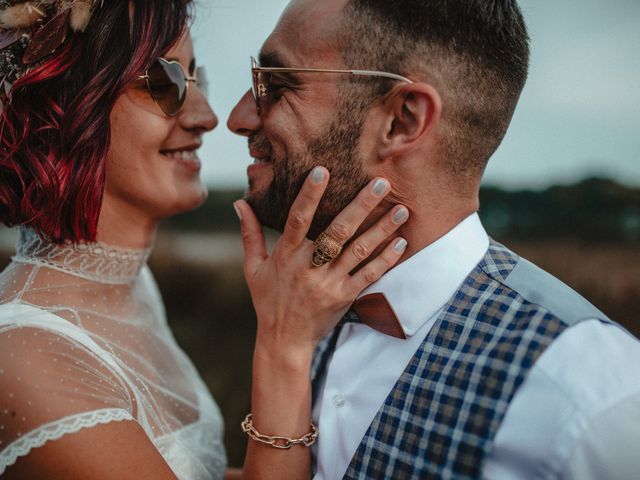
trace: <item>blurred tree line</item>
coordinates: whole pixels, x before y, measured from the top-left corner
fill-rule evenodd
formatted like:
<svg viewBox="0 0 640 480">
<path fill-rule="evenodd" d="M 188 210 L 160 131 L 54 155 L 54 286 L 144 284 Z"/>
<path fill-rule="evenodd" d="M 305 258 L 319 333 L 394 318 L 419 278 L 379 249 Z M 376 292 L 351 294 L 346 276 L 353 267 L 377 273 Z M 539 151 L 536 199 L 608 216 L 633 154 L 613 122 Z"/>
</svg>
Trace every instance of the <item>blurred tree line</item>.
<svg viewBox="0 0 640 480">
<path fill-rule="evenodd" d="M 542 191 L 531 191 L 527 190 L 510 192 L 490 187 L 483 188 L 480 195 L 481 203 L 480 213 L 485 227 L 494 236 L 521 240 L 578 238 L 587 242 L 640 242 L 640 190 L 621 185 L 611 180 L 599 178 L 591 178 L 570 186 L 554 186 Z"/>
<path fill-rule="evenodd" d="M 493 237 L 520 240 L 528 240 L 549 238 L 558 239 L 577 238 L 587 242 L 640 242 L 640 189 L 624 186 L 611 180 L 602 178 L 590 178 L 569 186 L 555 186 L 539 191 L 530 190 L 510 191 L 488 186 L 481 189 L 480 198 L 481 203 L 480 214 L 486 229 Z M 242 197 L 242 190 L 211 191 L 206 203 L 195 211 L 165 221 L 165 229 L 208 232 L 238 232 L 238 222 L 232 207 L 232 202 Z"/>
</svg>

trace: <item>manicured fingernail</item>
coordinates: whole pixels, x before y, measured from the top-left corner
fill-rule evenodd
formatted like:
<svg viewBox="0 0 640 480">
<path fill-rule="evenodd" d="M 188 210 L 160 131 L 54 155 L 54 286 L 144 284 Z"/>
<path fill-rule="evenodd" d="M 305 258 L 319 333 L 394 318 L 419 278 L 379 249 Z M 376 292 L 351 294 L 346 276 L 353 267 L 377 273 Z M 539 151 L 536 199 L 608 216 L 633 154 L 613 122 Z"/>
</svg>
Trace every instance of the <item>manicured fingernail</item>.
<svg viewBox="0 0 640 480">
<path fill-rule="evenodd" d="M 373 184 L 372 188 L 372 192 L 373 192 L 375 196 L 381 196 L 386 193 L 389 187 L 389 183 L 386 180 L 382 179 L 377 179 Z"/>
<path fill-rule="evenodd" d="M 393 215 L 393 222 L 397 224 L 403 223 L 408 217 L 409 213 L 406 207 L 403 206 L 398 209 Z"/>
<path fill-rule="evenodd" d="M 315 167 L 312 172 L 311 175 L 311 179 L 314 184 L 318 184 L 322 183 L 325 177 L 325 172 L 323 168 L 319 167 Z"/>
<path fill-rule="evenodd" d="M 407 246 L 407 242 L 406 240 L 401 238 L 397 240 L 394 246 L 394 250 L 399 253 L 403 252 L 406 248 Z"/>
<path fill-rule="evenodd" d="M 237 207 L 237 202 L 234 202 L 233 205 L 233 207 L 240 221 L 241 220 L 242 222 L 242 215 L 240 210 L 238 206 Z"/>
</svg>

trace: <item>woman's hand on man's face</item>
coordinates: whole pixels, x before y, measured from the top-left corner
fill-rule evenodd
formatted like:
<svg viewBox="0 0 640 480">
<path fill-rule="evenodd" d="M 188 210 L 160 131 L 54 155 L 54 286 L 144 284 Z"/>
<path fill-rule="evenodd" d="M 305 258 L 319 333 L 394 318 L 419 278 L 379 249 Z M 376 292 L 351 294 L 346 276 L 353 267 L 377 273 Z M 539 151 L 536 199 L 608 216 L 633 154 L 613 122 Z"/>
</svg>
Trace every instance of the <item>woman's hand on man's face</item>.
<svg viewBox="0 0 640 480">
<path fill-rule="evenodd" d="M 318 343 L 339 321 L 359 293 L 374 282 L 400 259 L 406 248 L 406 242 L 400 238 L 393 239 L 375 258 L 369 258 L 376 248 L 393 237 L 395 231 L 408 219 L 408 210 L 404 206 L 396 205 L 375 224 L 351 242 L 334 261 L 317 268 L 311 266 L 314 244 L 306 236 L 319 203 L 329 181 L 329 173 L 324 167 L 316 167 L 309 175 L 290 210 L 284 232 L 269 256 L 261 226 L 248 204 L 241 200 L 234 204 L 240 218 L 245 257 L 244 272 L 252 297 L 258 320 L 258 343 L 286 354 L 297 349 L 306 356 L 312 353 Z M 349 242 L 356 231 L 390 190 L 388 181 L 377 177 L 371 181 L 333 221 L 325 232 L 342 245 Z M 367 263 L 354 274 L 350 273 L 366 259 Z"/>
</svg>

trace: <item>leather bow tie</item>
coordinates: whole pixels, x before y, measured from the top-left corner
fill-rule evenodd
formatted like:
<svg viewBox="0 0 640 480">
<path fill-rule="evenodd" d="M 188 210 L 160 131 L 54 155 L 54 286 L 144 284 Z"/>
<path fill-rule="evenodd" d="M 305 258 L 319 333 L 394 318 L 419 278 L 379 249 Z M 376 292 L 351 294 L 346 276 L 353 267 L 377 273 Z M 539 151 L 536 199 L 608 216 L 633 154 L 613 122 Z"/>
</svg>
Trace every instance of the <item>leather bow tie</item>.
<svg viewBox="0 0 640 480">
<path fill-rule="evenodd" d="M 347 314 L 347 321 L 358 321 L 384 334 L 403 339 L 407 338 L 395 313 L 383 293 L 373 293 L 361 297 L 354 302 L 349 313 L 355 313 L 356 318 L 352 315 Z"/>
</svg>

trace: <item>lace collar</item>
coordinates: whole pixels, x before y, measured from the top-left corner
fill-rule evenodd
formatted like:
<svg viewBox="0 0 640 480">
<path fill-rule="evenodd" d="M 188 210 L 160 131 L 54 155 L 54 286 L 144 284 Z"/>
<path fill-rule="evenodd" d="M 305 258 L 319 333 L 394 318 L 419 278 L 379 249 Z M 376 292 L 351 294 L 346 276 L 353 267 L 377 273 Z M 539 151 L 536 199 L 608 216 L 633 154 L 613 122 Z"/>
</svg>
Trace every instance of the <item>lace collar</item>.
<svg viewBox="0 0 640 480">
<path fill-rule="evenodd" d="M 101 283 L 120 284 L 129 284 L 137 278 L 142 268 L 146 263 L 152 249 L 130 249 L 112 246 L 97 242 L 92 243 L 84 242 L 72 242 L 68 241 L 61 244 L 53 243 L 37 234 L 32 228 L 22 227 L 13 260 L 24 263 L 47 266 L 80 277 Z"/>
</svg>

